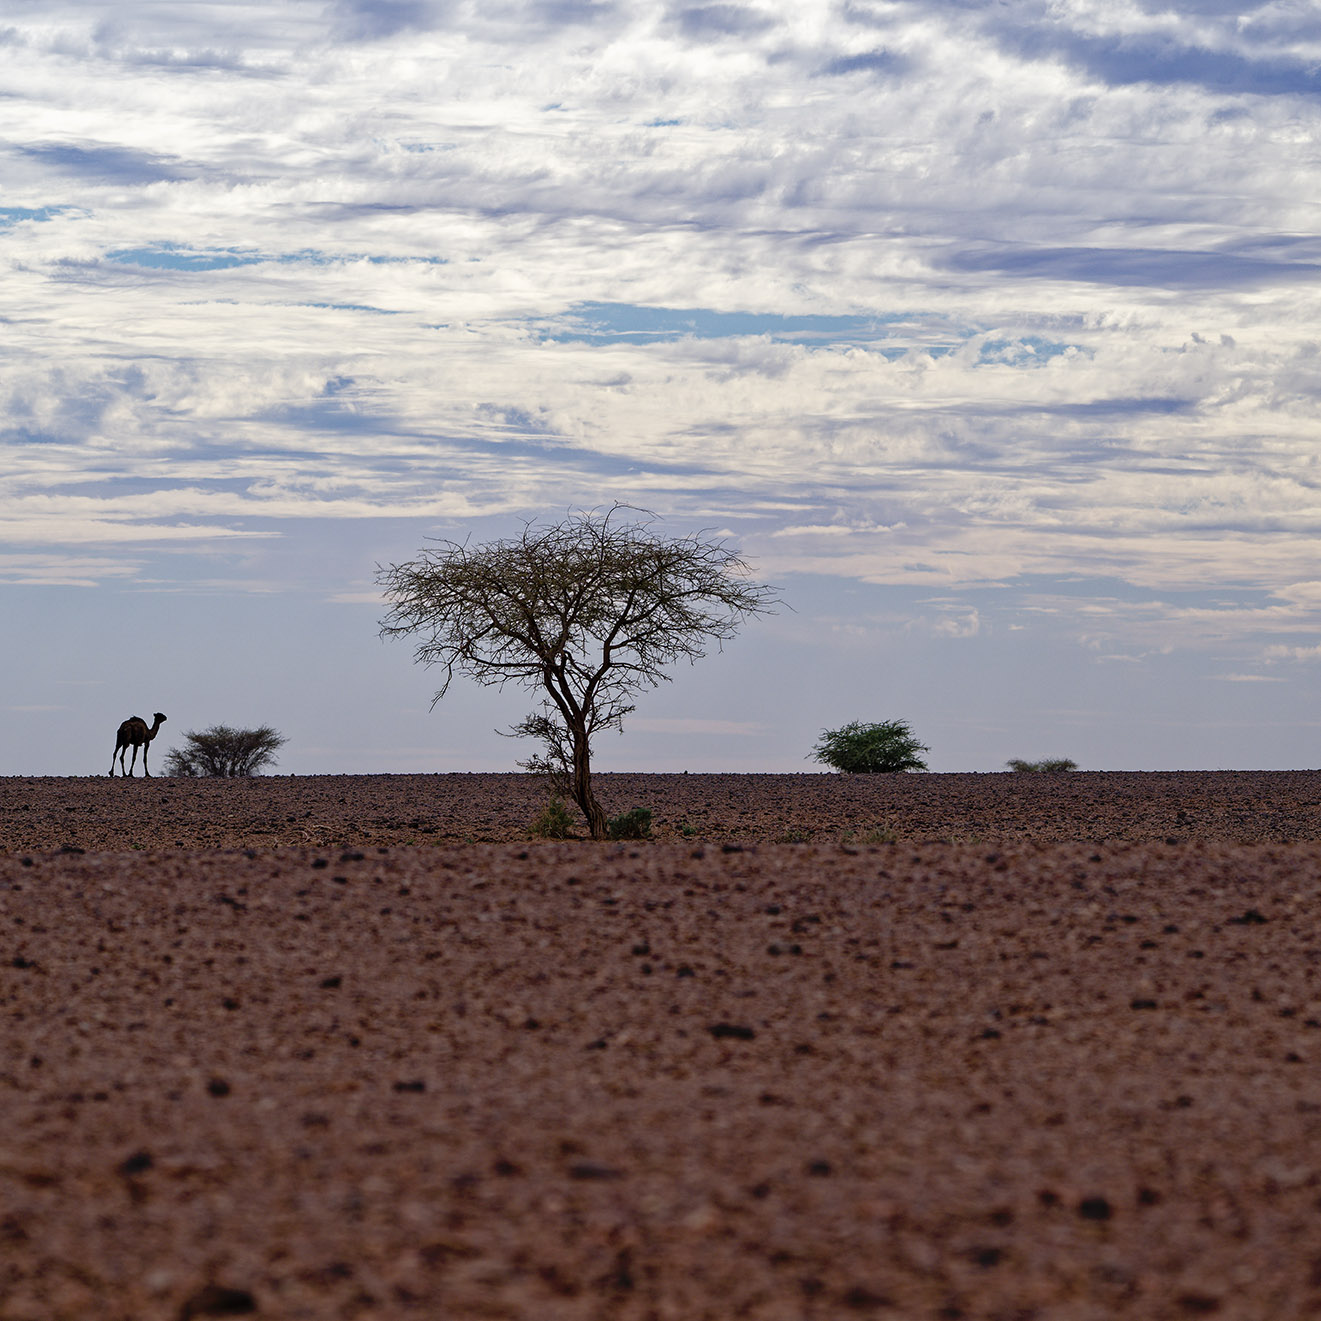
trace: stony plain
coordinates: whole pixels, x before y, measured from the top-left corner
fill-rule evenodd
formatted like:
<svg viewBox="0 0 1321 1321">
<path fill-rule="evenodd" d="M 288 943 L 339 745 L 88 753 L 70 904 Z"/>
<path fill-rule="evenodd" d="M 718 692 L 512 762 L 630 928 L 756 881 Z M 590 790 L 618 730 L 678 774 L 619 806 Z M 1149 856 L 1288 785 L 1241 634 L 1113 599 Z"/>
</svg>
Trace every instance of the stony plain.
<svg viewBox="0 0 1321 1321">
<path fill-rule="evenodd" d="M 601 775 L 600 792 L 611 813 L 651 806 L 655 839 L 615 843 L 529 841 L 545 792 L 525 775 L 270 777 L 248 781 L 0 779 L 0 1320 L 188 1321 L 198 1317 L 626 1319 L 1040 1318 L 1303 1317 L 1321 1312 L 1321 772 L 885 776 Z"/>
</svg>

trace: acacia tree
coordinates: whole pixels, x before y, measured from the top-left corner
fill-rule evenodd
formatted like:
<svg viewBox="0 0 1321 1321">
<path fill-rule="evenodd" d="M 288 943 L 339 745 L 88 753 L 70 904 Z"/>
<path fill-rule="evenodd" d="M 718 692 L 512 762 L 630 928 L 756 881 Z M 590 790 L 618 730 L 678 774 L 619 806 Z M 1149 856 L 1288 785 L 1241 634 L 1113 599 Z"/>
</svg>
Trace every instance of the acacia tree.
<svg viewBox="0 0 1321 1321">
<path fill-rule="evenodd" d="M 167 756 L 165 773 L 170 776 L 197 777 L 246 777 L 258 774 L 269 765 L 274 763 L 277 751 L 287 740 L 271 727 L 265 726 L 254 729 L 237 729 L 217 724 L 200 732 L 188 731 L 185 735 L 185 747 L 170 750 Z"/>
<path fill-rule="evenodd" d="M 618 503 L 605 512 L 572 513 L 558 523 L 526 524 L 520 536 L 477 546 L 442 540 L 410 562 L 377 570 L 390 610 L 381 624 L 381 636 L 419 636 L 414 660 L 443 668 L 446 677 L 431 705 L 442 700 L 457 672 L 487 687 L 513 683 L 542 694 L 542 707 L 511 729 L 515 736 L 539 738 L 546 751 L 521 765 L 550 774 L 582 811 L 593 839 L 606 837 L 607 819 L 591 788 L 591 755 L 595 736 L 608 729 L 620 729 L 637 691 L 669 679 L 664 667 L 685 658 L 692 662 L 704 655 L 707 643 L 730 640 L 743 620 L 769 611 L 777 599 L 772 588 L 750 582 L 748 565 L 722 542 L 701 533 L 670 540 L 655 530 L 655 517 Z"/>
</svg>

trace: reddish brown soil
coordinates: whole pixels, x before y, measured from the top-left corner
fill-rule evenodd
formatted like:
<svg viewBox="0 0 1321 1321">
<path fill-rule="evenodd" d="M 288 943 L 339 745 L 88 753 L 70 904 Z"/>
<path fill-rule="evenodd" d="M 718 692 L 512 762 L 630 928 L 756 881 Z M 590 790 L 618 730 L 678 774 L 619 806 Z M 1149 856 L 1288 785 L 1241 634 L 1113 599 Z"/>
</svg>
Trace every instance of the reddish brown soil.
<svg viewBox="0 0 1321 1321">
<path fill-rule="evenodd" d="M 838 777 L 607 776 L 601 783 L 610 810 L 652 805 L 662 839 L 626 845 L 521 841 L 543 797 L 525 777 L 326 777 L 235 782 L 0 779 L 0 1320 L 184 1321 L 188 1318 L 775 1318 L 1295 1318 L 1321 1313 L 1321 774 Z"/>
<path fill-rule="evenodd" d="M 846 776 L 836 775 L 604 774 L 596 777 L 598 795 L 610 816 L 641 806 L 651 808 L 656 838 L 749 842 L 819 842 L 894 836 L 898 841 L 972 843 L 1019 840 L 1032 842 L 1210 840 L 1271 843 L 1321 839 L 1321 772 L 1080 773 L 1062 775 L 966 774 Z M 317 847 L 521 841 L 548 798 L 541 781 L 519 773 L 284 777 L 226 780 L 194 779 L 0 778 L 0 851 L 44 851 L 71 845 L 88 849 Z"/>
</svg>

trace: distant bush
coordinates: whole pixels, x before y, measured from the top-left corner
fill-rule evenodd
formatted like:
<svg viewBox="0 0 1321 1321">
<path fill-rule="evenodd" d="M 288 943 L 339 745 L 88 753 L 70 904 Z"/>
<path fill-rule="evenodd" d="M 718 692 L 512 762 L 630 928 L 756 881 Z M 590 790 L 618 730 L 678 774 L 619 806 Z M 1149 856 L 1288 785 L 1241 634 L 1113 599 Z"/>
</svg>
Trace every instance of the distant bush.
<svg viewBox="0 0 1321 1321">
<path fill-rule="evenodd" d="M 170 750 L 166 757 L 165 775 L 184 777 L 246 777 L 256 775 L 276 761 L 276 751 L 288 741 L 270 726 L 253 729 L 239 729 L 217 725 L 200 732 L 189 731 L 185 735 L 185 747 Z"/>
<path fill-rule="evenodd" d="M 529 829 L 532 836 L 536 838 L 555 839 L 566 839 L 574 823 L 573 815 L 559 798 L 552 798 L 542 812 L 530 825 Z"/>
<path fill-rule="evenodd" d="M 1070 759 L 1059 758 L 1036 761 L 1029 761 L 1021 759 L 1011 759 L 1006 764 L 1011 771 L 1022 773 L 1056 773 L 1077 771 L 1077 763 Z"/>
<path fill-rule="evenodd" d="M 891 720 L 877 723 L 853 722 L 838 729 L 823 732 L 811 755 L 815 759 L 842 772 L 853 773 L 889 773 L 928 769 L 919 754 L 930 749 L 917 741 L 907 721 Z"/>
<path fill-rule="evenodd" d="M 613 840 L 638 839 L 649 838 L 651 831 L 652 813 L 650 808 L 638 807 L 608 820 L 607 829 L 609 838 Z"/>
</svg>

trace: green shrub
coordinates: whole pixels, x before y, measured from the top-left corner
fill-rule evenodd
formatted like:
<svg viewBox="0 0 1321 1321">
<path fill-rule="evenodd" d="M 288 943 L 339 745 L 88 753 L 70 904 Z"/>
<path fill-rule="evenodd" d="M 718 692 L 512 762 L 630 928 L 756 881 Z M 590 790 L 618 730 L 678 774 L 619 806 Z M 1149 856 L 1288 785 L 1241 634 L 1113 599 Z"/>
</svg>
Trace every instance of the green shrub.
<svg viewBox="0 0 1321 1321">
<path fill-rule="evenodd" d="M 545 808 L 529 827 L 531 835 L 536 838 L 555 839 L 566 839 L 574 822 L 574 817 L 561 800 L 553 797 Z"/>
<path fill-rule="evenodd" d="M 652 811 L 645 807 L 637 807 L 609 820 L 607 824 L 608 837 L 613 840 L 638 839 L 649 838 L 651 831 Z"/>
<path fill-rule="evenodd" d="M 184 735 L 185 747 L 171 750 L 166 757 L 165 774 L 174 777 L 247 777 L 256 775 L 276 761 L 276 751 L 288 741 L 269 725 L 248 730 L 216 725 L 200 732 L 189 731 Z"/>
<path fill-rule="evenodd" d="M 930 749 L 917 741 L 907 721 L 891 720 L 869 724 L 855 721 L 838 729 L 823 731 L 810 756 L 844 773 L 888 773 L 927 769 L 926 763 L 917 755 Z"/>
<path fill-rule="evenodd" d="M 1057 773 L 1074 771 L 1078 769 L 1076 762 L 1069 759 L 1047 759 L 1033 762 L 1020 759 L 1011 759 L 1006 764 L 1011 771 L 1022 773 Z"/>
</svg>

